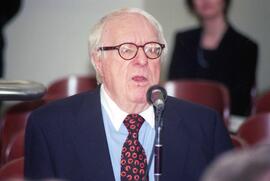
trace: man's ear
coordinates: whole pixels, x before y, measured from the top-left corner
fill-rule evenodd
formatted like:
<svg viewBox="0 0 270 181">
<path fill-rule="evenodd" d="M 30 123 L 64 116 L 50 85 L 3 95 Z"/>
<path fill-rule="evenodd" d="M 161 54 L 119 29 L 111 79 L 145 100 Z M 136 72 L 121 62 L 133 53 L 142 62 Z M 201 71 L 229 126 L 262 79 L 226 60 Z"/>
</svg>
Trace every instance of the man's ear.
<svg viewBox="0 0 270 181">
<path fill-rule="evenodd" d="M 102 64 L 101 55 L 99 55 L 99 52 L 95 51 L 91 53 L 91 58 L 94 64 L 95 68 L 97 72 L 100 76 L 103 76 L 103 72 L 102 69 L 103 71 Z"/>
</svg>

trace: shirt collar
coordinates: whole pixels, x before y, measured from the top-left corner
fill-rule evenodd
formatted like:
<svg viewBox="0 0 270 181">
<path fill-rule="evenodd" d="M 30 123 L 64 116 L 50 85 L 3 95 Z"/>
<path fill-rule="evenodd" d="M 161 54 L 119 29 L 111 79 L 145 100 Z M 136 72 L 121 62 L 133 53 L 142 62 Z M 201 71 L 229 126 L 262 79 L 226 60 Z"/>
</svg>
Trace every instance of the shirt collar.
<svg viewBox="0 0 270 181">
<path fill-rule="evenodd" d="M 102 84 L 100 89 L 101 93 L 100 92 L 101 99 L 101 104 L 105 110 L 109 117 L 114 127 L 118 132 L 120 128 L 120 127 L 128 113 L 127 113 L 120 108 L 118 106 L 110 97 L 105 90 L 103 85 Z M 154 114 L 154 109 L 152 105 L 147 108 L 147 109 L 140 113 L 140 114 L 151 127 L 154 128 L 155 117 Z"/>
</svg>

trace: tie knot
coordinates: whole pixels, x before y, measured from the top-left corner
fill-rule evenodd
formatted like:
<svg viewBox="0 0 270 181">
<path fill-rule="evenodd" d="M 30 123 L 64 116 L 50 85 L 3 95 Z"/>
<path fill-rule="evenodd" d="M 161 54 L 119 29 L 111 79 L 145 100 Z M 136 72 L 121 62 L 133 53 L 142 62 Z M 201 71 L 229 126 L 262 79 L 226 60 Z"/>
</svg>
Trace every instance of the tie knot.
<svg viewBox="0 0 270 181">
<path fill-rule="evenodd" d="M 127 115 L 127 116 L 124 121 L 124 124 L 128 130 L 129 133 L 138 133 L 141 127 L 144 122 L 145 121 L 143 117 L 138 114 L 131 114 Z"/>
</svg>

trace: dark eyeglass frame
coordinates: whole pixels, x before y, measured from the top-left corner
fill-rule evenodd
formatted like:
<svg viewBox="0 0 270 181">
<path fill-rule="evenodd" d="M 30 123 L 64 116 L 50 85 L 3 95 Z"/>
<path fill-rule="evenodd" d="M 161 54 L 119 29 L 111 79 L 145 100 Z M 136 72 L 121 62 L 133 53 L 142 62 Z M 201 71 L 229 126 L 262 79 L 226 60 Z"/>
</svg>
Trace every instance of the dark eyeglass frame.
<svg viewBox="0 0 270 181">
<path fill-rule="evenodd" d="M 98 51 L 103 51 L 118 50 L 118 52 L 119 56 L 125 60 L 130 60 L 137 56 L 138 51 L 140 47 L 142 48 L 147 58 L 152 59 L 156 59 L 160 57 L 164 48 L 165 48 L 165 44 L 164 44 L 157 42 L 148 42 L 143 45 L 138 45 L 134 43 L 130 42 L 126 42 L 115 46 L 110 46 L 100 47 L 99 46 Z M 128 59 L 123 57 L 120 52 L 120 47 L 126 44 L 131 44 L 135 46 L 136 46 L 137 49 L 136 52 L 133 57 L 132 57 Z M 145 51 L 144 49 L 146 45 L 150 44 L 153 43 L 158 44 L 161 48 L 161 52 L 159 56 L 154 58 L 148 56 Z"/>
</svg>

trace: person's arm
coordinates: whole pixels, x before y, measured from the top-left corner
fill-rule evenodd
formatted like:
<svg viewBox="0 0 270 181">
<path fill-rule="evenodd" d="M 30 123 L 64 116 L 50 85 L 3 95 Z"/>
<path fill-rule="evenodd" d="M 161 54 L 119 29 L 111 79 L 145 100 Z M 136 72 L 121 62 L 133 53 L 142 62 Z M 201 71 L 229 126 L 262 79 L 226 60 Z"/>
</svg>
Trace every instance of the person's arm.
<svg viewBox="0 0 270 181">
<path fill-rule="evenodd" d="M 26 179 L 35 179 L 54 178 L 55 175 L 53 169 L 52 160 L 51 160 L 47 141 L 44 132 L 40 126 L 39 123 L 40 120 L 38 115 L 35 115 L 35 113 L 33 113 L 28 120 L 27 129 L 26 127 L 25 144 L 25 161 L 24 174 Z"/>
<path fill-rule="evenodd" d="M 235 114 L 246 116 L 250 114 L 250 110 L 252 105 L 251 95 L 251 91 L 254 86 L 256 86 L 256 69 L 257 65 L 258 49 L 257 45 L 248 41 L 243 45 L 245 46 L 240 47 L 239 54 L 239 60 L 237 60 L 237 68 L 231 93 L 232 101 L 232 112 Z"/>
</svg>

